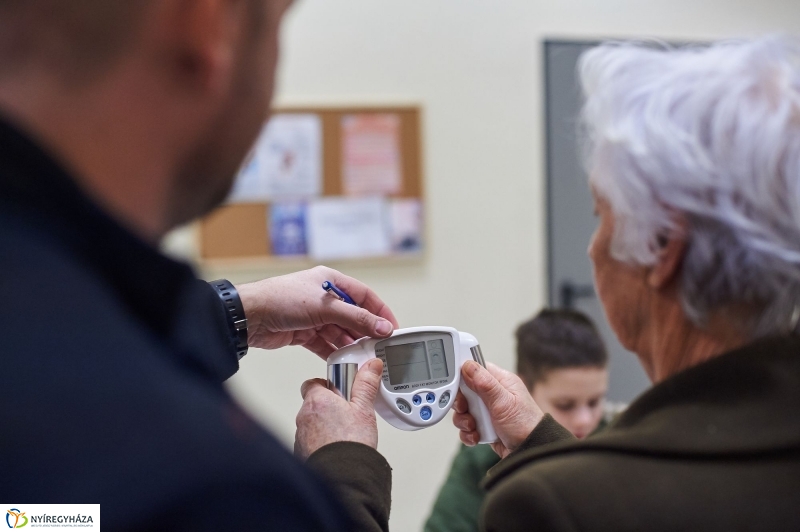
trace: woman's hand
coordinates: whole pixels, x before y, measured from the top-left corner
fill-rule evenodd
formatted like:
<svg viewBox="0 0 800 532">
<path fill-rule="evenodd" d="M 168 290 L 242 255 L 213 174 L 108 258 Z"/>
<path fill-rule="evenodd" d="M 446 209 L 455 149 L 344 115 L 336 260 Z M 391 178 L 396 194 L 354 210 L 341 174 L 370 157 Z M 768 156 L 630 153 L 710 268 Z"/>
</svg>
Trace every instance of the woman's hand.
<svg viewBox="0 0 800 532">
<path fill-rule="evenodd" d="M 462 377 L 469 388 L 475 391 L 484 402 L 490 414 L 493 426 L 499 438 L 498 442 L 491 444 L 493 449 L 503 459 L 513 451 L 524 441 L 545 415 L 532 398 L 529 391 L 518 376 L 488 362 L 487 369 L 477 363 L 470 361 L 462 366 Z M 475 419 L 469 412 L 466 399 L 459 391 L 454 404 L 453 424 L 460 429 L 460 440 L 468 446 L 476 445 L 479 440 Z"/>
<path fill-rule="evenodd" d="M 275 349 L 289 345 L 301 345 L 325 359 L 337 348 L 347 345 L 364 336 L 382 338 L 389 337 L 398 323 L 392 312 L 375 293 L 364 284 L 333 269 L 320 266 L 313 269 L 242 285 L 236 287 L 241 298 L 248 323 L 248 343 L 252 348 Z M 348 305 L 322 290 L 322 283 L 329 280 L 349 295 L 359 306 Z"/>
</svg>

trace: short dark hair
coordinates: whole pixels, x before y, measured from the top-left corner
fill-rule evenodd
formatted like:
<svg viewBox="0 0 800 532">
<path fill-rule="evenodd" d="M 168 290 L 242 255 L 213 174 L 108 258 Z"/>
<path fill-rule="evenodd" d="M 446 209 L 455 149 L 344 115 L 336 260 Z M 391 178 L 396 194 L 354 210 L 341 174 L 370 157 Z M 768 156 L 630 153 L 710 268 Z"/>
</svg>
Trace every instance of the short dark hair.
<svg viewBox="0 0 800 532">
<path fill-rule="evenodd" d="M 0 0 L 0 75 L 10 74 L 27 65 L 45 62 L 47 67 L 91 72 L 105 65 L 128 45 L 135 38 L 146 10 L 155 0 Z"/>
<path fill-rule="evenodd" d="M 606 349 L 595 326 L 587 316 L 579 311 L 568 309 L 544 309 L 531 319 L 521 324 L 516 330 L 517 352 L 517 373 L 523 380 L 528 388 L 532 389 L 535 383 L 545 380 L 548 371 L 561 368 L 582 367 L 590 367 L 605 368 L 608 360 Z"/>
<path fill-rule="evenodd" d="M 0 77 L 11 75 L 30 65 L 43 65 L 51 71 L 57 69 L 76 81 L 100 72 L 134 44 L 140 32 L 148 10 L 158 4 L 157 0 L 0 0 Z M 263 21 L 264 2 L 259 0 L 246 0 L 254 30 L 259 30 Z"/>
</svg>

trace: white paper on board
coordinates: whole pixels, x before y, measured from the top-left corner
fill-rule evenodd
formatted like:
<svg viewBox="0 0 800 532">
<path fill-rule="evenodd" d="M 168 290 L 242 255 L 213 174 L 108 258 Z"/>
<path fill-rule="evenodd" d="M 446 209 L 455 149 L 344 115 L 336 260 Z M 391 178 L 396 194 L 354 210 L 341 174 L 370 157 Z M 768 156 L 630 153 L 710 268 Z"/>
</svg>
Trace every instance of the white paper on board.
<svg viewBox="0 0 800 532">
<path fill-rule="evenodd" d="M 259 167 L 253 153 L 251 153 L 237 177 L 232 190 L 227 200 L 230 203 L 255 202 L 263 202 L 267 201 L 268 197 L 266 185 L 266 181 L 259 171 Z"/>
<path fill-rule="evenodd" d="M 307 223 L 309 253 L 312 258 L 319 260 L 344 259 L 354 259 L 388 255 L 391 249 L 387 220 L 387 201 L 380 197 L 358 198 L 337 198 L 318 199 L 308 206 Z"/>
<path fill-rule="evenodd" d="M 411 199 L 406 198 L 390 200 L 390 213 L 391 241 L 392 251 L 396 253 L 413 253 L 420 252 L 423 247 L 423 211 L 422 202 L 418 199 Z"/>
<path fill-rule="evenodd" d="M 249 159 L 237 179 L 229 199 L 230 202 L 265 202 L 278 199 L 315 197 L 321 194 L 322 186 L 322 127 L 320 117 L 314 114 L 299 114 L 285 113 L 274 115 L 262 130 Z"/>
<path fill-rule="evenodd" d="M 399 193 L 402 187 L 402 175 L 400 141 L 401 121 L 399 115 L 390 113 L 367 113 L 363 114 L 347 115 L 342 118 L 343 169 L 343 188 L 346 195 L 361 195 L 374 194 L 389 195 Z"/>
</svg>

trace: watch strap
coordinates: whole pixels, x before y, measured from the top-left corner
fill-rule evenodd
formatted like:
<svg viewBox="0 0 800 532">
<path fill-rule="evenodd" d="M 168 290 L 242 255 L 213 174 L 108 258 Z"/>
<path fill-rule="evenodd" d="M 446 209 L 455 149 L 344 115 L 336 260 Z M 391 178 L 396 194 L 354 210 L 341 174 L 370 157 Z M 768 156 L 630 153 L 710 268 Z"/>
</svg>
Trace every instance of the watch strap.
<svg viewBox="0 0 800 532">
<path fill-rule="evenodd" d="M 231 282 L 225 279 L 219 279 L 210 283 L 220 298 L 225 308 L 232 343 L 235 347 L 238 359 L 240 360 L 245 356 L 248 351 L 248 326 L 242 302 L 237 290 Z"/>
</svg>

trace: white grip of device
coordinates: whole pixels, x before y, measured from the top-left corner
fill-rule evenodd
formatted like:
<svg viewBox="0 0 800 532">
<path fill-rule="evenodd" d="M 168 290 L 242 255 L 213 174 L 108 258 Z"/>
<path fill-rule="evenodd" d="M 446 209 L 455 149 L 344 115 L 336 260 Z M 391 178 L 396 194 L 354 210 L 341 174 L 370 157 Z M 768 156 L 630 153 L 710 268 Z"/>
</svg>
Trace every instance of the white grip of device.
<svg viewBox="0 0 800 532">
<path fill-rule="evenodd" d="M 477 430 L 479 434 L 479 443 L 484 444 L 498 441 L 497 435 L 493 427 L 490 415 L 488 409 L 481 398 L 471 389 L 466 384 L 462 379 L 459 387 L 466 399 L 469 407 L 469 413 L 476 419 Z"/>
<path fill-rule="evenodd" d="M 499 439 L 494 429 L 488 409 L 481 398 L 473 390 L 468 387 L 464 381 L 463 376 L 460 376 L 459 388 L 467 401 L 470 413 L 476 421 L 476 429 L 479 434 L 479 444 L 495 443 Z M 459 332 L 462 358 L 461 365 L 471 359 L 485 368 L 485 362 L 478 341 L 473 335 L 463 332 Z"/>
</svg>

